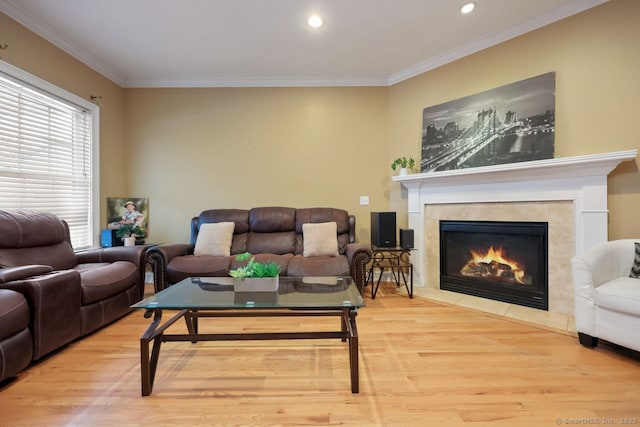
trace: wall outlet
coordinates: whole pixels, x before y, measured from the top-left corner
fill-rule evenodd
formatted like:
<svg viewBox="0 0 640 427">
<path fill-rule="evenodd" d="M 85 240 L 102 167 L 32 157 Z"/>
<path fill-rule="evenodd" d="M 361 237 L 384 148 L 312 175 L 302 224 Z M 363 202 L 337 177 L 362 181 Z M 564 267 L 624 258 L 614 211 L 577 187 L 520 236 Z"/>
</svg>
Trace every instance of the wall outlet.
<svg viewBox="0 0 640 427">
<path fill-rule="evenodd" d="M 360 205 L 369 205 L 369 196 L 360 196 Z"/>
</svg>

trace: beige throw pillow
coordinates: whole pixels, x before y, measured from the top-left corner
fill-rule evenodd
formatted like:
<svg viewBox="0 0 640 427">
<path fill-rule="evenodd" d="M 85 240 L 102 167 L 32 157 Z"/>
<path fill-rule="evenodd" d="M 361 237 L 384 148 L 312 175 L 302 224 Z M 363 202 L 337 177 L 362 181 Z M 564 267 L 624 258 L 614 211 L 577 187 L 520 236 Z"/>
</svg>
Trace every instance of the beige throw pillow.
<svg viewBox="0 0 640 427">
<path fill-rule="evenodd" d="M 194 250 L 194 255 L 199 256 L 203 255 L 222 256 L 230 256 L 230 252 L 235 224 L 234 222 L 220 222 L 216 223 L 205 223 L 200 226 Z"/>
<path fill-rule="evenodd" d="M 324 223 L 306 223 L 302 225 L 304 243 L 303 254 L 304 257 L 320 256 L 338 256 L 337 226 L 336 222 L 328 222 Z"/>
</svg>

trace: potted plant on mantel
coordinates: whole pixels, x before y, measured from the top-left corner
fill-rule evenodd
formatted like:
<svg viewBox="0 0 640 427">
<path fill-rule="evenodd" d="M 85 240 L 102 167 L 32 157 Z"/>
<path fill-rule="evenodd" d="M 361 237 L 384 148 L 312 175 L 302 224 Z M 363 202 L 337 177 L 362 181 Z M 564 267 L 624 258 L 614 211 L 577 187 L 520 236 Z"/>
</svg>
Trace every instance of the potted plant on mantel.
<svg viewBox="0 0 640 427">
<path fill-rule="evenodd" d="M 254 258 L 248 251 L 235 257 L 237 261 L 248 261 L 246 265 L 230 271 L 229 275 L 234 278 L 234 289 L 237 291 L 278 291 L 280 267 L 275 263 L 270 261 L 265 263 L 256 262 Z"/>
<path fill-rule="evenodd" d="M 415 159 L 411 157 L 408 158 L 404 156 L 403 157 L 395 159 L 391 165 L 392 170 L 396 170 L 399 166 L 399 175 L 407 175 L 410 169 L 412 169 L 415 165 Z"/>
<path fill-rule="evenodd" d="M 138 237 L 143 239 L 146 235 L 145 229 L 138 225 L 126 224 L 122 224 L 116 231 L 116 237 L 121 238 L 125 246 L 131 246 L 135 245 L 137 236 Z"/>
</svg>

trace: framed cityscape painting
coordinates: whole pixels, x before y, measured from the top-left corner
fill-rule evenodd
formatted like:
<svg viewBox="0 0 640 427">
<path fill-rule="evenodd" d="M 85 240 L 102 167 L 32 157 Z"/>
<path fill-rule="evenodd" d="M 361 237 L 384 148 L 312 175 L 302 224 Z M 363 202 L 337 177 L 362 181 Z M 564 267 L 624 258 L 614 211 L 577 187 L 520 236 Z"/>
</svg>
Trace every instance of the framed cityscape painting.
<svg viewBox="0 0 640 427">
<path fill-rule="evenodd" d="M 486 166 L 527 161 L 554 158 L 555 112 L 555 71 L 541 75 L 424 109 L 421 148 L 421 172 L 438 171 Z"/>
</svg>

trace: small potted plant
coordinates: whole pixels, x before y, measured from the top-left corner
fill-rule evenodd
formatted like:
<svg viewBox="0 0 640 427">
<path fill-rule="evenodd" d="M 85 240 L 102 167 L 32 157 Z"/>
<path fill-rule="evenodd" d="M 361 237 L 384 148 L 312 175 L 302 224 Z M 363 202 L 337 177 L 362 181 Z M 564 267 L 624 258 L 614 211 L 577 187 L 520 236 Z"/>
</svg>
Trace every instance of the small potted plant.
<svg viewBox="0 0 640 427">
<path fill-rule="evenodd" d="M 137 236 L 138 237 L 143 239 L 146 235 L 145 229 L 138 225 L 128 224 L 122 224 L 116 231 L 116 237 L 121 238 L 123 241 L 125 246 L 131 246 L 135 245 Z"/>
<path fill-rule="evenodd" d="M 415 159 L 411 157 L 408 158 L 404 156 L 403 157 L 395 159 L 391 165 L 392 170 L 396 170 L 399 166 L 399 175 L 407 175 L 409 170 L 415 166 Z"/>
<path fill-rule="evenodd" d="M 248 261 L 246 265 L 230 271 L 229 275 L 234 278 L 234 289 L 237 291 L 277 291 L 278 289 L 280 267 L 275 263 L 270 261 L 265 263 L 256 262 L 254 257 L 248 252 L 244 252 L 236 257 L 237 261 Z"/>
</svg>

